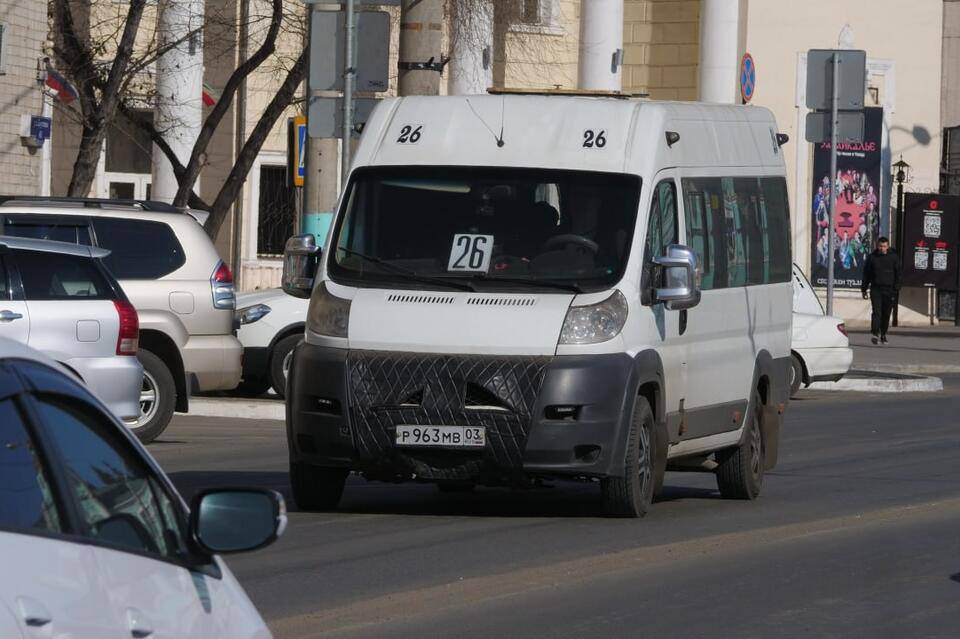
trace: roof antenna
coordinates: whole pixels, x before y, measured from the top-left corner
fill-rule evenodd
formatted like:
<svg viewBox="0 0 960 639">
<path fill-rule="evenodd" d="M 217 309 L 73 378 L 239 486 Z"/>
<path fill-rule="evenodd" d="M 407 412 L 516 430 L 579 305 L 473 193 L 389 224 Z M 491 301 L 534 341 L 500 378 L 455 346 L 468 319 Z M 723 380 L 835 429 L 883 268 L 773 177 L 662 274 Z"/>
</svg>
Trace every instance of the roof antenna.
<svg viewBox="0 0 960 639">
<path fill-rule="evenodd" d="M 504 107 L 502 100 L 501 125 L 501 131 L 498 136 L 493 130 L 479 114 L 475 109 L 469 99 L 465 97 L 465 101 L 473 113 L 481 122 L 484 126 L 495 138 L 498 147 L 502 147 L 506 144 L 503 140 L 503 111 Z"/>
<path fill-rule="evenodd" d="M 502 148 L 505 144 L 503 137 L 504 135 L 504 125 L 505 103 L 505 96 L 501 94 L 501 123 L 500 134 L 497 140 L 497 144 L 498 148 Z"/>
</svg>

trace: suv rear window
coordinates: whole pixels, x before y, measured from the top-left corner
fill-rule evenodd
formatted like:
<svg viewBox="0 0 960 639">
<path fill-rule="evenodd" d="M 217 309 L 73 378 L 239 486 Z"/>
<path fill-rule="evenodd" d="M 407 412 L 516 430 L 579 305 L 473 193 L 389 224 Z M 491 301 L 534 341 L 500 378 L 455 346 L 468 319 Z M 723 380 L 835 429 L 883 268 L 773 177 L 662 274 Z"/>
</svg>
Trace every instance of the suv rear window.
<svg viewBox="0 0 960 639">
<path fill-rule="evenodd" d="M 103 260 L 107 267 L 117 279 L 154 279 L 162 277 L 180 268 L 185 262 L 184 251 L 173 231 L 167 224 L 154 221 L 99 217 L 92 220 L 99 246 L 112 252 Z"/>
<path fill-rule="evenodd" d="M 9 216 L 5 216 L 2 234 L 10 236 L 58 241 L 84 245 L 91 245 L 90 234 L 86 221 L 78 222 L 59 218 L 43 219 Z"/>
<path fill-rule="evenodd" d="M 116 296 L 110 284 L 93 259 L 81 256 L 29 250 L 14 250 L 13 254 L 21 275 L 26 300 L 46 301 L 87 299 L 114 299 Z"/>
</svg>

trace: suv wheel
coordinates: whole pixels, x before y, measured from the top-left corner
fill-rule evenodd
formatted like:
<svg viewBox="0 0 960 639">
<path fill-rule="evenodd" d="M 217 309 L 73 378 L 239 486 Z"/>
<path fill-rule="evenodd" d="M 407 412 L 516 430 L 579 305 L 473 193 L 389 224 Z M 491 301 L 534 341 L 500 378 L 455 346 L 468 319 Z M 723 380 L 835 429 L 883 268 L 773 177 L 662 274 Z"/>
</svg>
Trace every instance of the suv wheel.
<svg viewBox="0 0 960 639">
<path fill-rule="evenodd" d="M 176 389 L 173 377 L 163 360 L 148 350 L 139 349 L 138 357 L 144 369 L 144 374 L 140 398 L 140 418 L 134 421 L 126 422 L 128 426 L 143 444 L 150 443 L 166 429 L 173 416 L 176 399 Z"/>
<path fill-rule="evenodd" d="M 655 481 L 654 440 L 654 416 L 647 399 L 643 397 L 637 397 L 631 421 L 623 472 L 623 477 L 608 477 L 600 481 L 604 508 L 607 516 L 637 518 L 645 515 L 652 501 Z"/>
<path fill-rule="evenodd" d="M 327 511 L 336 509 L 342 497 L 346 480 L 349 474 L 348 469 L 318 467 L 307 464 L 290 462 L 290 479 L 293 498 L 298 508 L 303 511 Z"/>
<path fill-rule="evenodd" d="M 275 345 L 271 353 L 269 370 L 270 380 L 274 390 L 281 398 L 284 397 L 286 382 L 293 357 L 293 352 L 298 343 L 303 340 L 303 336 L 299 334 L 284 337 Z"/>
<path fill-rule="evenodd" d="M 790 386 L 790 396 L 793 397 L 797 394 L 803 382 L 803 365 L 797 354 L 791 354 L 791 361 Z"/>
</svg>

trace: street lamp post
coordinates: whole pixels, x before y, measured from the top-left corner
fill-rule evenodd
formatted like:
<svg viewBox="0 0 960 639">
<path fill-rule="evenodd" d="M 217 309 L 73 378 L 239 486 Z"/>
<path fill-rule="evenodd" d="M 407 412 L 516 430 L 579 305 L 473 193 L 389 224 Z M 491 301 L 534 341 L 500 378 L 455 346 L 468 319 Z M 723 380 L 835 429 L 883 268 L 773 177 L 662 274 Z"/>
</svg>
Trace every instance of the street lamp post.
<svg viewBox="0 0 960 639">
<path fill-rule="evenodd" d="M 897 196 L 896 217 L 894 231 L 894 245 L 902 264 L 904 252 L 903 243 L 903 220 L 904 208 L 903 185 L 907 178 L 910 165 L 904 161 L 901 154 L 899 161 L 893 164 L 893 167 L 896 171 L 895 176 L 895 180 L 897 184 Z M 892 312 L 892 325 L 897 328 L 898 324 L 899 291 L 897 291 L 894 301 Z"/>
</svg>

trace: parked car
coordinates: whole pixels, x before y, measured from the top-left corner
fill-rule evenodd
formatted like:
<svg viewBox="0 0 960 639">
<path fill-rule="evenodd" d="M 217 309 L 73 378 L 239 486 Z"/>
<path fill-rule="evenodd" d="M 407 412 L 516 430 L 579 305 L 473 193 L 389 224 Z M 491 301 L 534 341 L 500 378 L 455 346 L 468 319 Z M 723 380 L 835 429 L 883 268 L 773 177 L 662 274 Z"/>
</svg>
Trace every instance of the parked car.
<svg viewBox="0 0 960 639">
<path fill-rule="evenodd" d="M 277 288 L 249 293 L 242 293 L 237 296 L 237 316 L 240 327 L 238 336 L 244 348 L 242 381 L 239 388 L 243 393 L 255 396 L 262 394 L 272 387 L 279 396 L 283 397 L 293 351 L 297 344 L 303 340 L 304 329 L 309 300 L 292 297 Z"/>
<path fill-rule="evenodd" d="M 109 249 L 104 263 L 119 281 L 140 316 L 139 356 L 144 368 L 142 398 L 139 417 L 130 424 L 144 443 L 154 440 L 166 427 L 175 411 L 188 412 L 191 392 L 235 389 L 240 380 L 242 348 L 234 333 L 235 296 L 232 273 L 195 217 L 163 203 L 73 199 L 0 197 L 0 234 L 58 240 Z"/>
<path fill-rule="evenodd" d="M 32 346 L 71 369 L 119 418 L 135 420 L 139 415 L 143 369 L 136 356 L 138 351 L 138 316 L 118 283 L 101 262 L 109 252 L 103 249 L 67 243 L 0 236 L 0 335 Z"/>
<path fill-rule="evenodd" d="M 118 420 L 62 366 L 34 350 L 10 340 L 0 339 L 0 566 L 0 638 L 89 637 L 268 638 L 271 633 L 220 555 L 251 550 L 270 544 L 282 534 L 287 522 L 283 498 L 275 491 L 256 489 L 207 490 L 196 495 L 189 509 L 168 478 L 129 430 Z"/>
<path fill-rule="evenodd" d="M 798 266 L 793 264 L 793 320 L 791 362 L 791 396 L 795 395 L 802 385 L 808 386 L 814 381 L 838 381 L 849 371 L 853 358 L 844 321 L 840 318 L 826 315 L 824 308 L 809 282 Z"/>
</svg>

